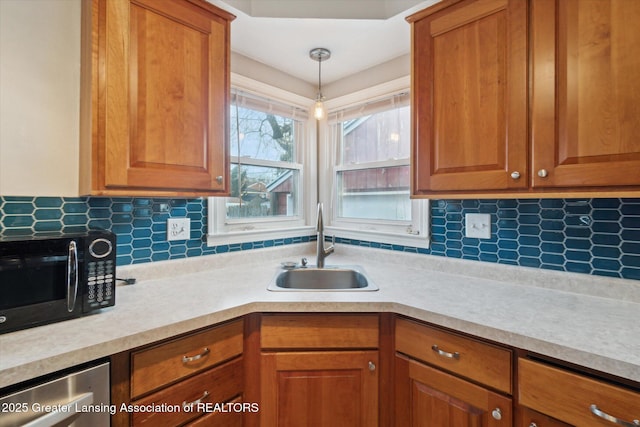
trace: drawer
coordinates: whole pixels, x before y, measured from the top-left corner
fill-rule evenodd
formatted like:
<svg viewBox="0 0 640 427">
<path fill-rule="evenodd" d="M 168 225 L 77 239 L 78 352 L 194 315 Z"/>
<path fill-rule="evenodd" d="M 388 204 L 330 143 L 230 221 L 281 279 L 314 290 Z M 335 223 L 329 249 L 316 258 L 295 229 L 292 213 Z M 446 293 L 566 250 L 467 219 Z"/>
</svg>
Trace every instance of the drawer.
<svg viewBox="0 0 640 427">
<path fill-rule="evenodd" d="M 465 377 L 500 391 L 512 394 L 512 354 L 511 350 L 453 333 L 443 331 L 437 328 L 404 319 L 397 319 L 395 331 L 396 341 L 396 351 Z"/>
<path fill-rule="evenodd" d="M 161 344 L 154 347 L 132 353 L 131 395 L 132 399 L 188 376 L 204 370 L 243 353 L 243 320 L 237 320 L 230 323 Z"/>
<path fill-rule="evenodd" d="M 516 426 L 523 427 L 573 427 L 570 425 L 525 407 L 520 406 L 517 410 Z"/>
<path fill-rule="evenodd" d="M 320 315 L 293 314 L 289 315 L 263 315 L 261 322 L 261 348 L 377 348 L 379 344 L 379 321 L 377 315 L 349 315 L 335 314 Z"/>
<path fill-rule="evenodd" d="M 628 422 L 620 425 L 633 425 L 633 420 L 640 420 L 640 394 L 605 382 L 587 377 L 579 374 L 526 359 L 518 359 L 518 389 L 520 404 L 572 425 L 581 426 L 611 426 L 615 424 L 602 418 L 606 414 Z M 592 411 L 601 411 L 601 416 L 596 415 Z"/>
<path fill-rule="evenodd" d="M 185 427 L 209 427 L 213 426 L 228 427 L 243 427 L 243 413 L 248 411 L 245 406 L 243 410 L 232 410 L 211 412 L 185 425 Z M 242 399 L 239 397 L 228 403 L 242 405 Z"/>
<path fill-rule="evenodd" d="M 214 413 L 215 406 L 211 407 L 209 411 L 205 412 L 205 407 L 194 406 L 192 411 L 183 410 L 185 403 L 191 403 L 200 400 L 204 404 L 218 404 L 230 401 L 241 395 L 243 383 L 243 358 L 238 358 L 230 362 L 209 370 L 152 394 L 132 403 L 138 407 L 147 407 L 147 405 L 157 405 L 160 409 L 152 411 L 136 412 L 132 414 L 132 426 L 146 425 L 155 426 L 164 426 L 181 425 L 203 414 Z M 176 408 L 171 410 L 165 408 Z"/>
</svg>

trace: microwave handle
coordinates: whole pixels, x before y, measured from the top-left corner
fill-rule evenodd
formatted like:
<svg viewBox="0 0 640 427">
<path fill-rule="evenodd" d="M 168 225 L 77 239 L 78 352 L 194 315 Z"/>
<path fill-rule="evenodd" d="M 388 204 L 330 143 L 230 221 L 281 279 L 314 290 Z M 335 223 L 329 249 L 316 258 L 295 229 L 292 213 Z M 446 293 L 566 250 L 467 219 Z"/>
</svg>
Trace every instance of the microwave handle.
<svg viewBox="0 0 640 427">
<path fill-rule="evenodd" d="M 75 241 L 71 241 L 69 244 L 67 262 L 67 309 L 69 313 L 74 311 L 77 296 L 78 284 L 78 255 L 77 246 Z"/>
</svg>

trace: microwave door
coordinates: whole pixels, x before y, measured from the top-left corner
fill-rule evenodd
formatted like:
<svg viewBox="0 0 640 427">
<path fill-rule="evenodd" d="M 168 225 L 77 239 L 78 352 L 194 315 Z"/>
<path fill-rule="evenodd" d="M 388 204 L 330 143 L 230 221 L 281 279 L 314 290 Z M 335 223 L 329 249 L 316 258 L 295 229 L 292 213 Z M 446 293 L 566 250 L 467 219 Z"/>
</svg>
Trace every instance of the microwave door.
<svg viewBox="0 0 640 427">
<path fill-rule="evenodd" d="M 30 245 L 21 252 L 19 247 L 13 254 L 0 254 L 0 333 L 74 317 L 82 314 L 82 308 L 79 285 L 79 270 L 77 248 L 75 254 L 75 259 L 71 259 L 70 241 L 68 240 L 62 244 L 51 245 L 44 244 L 34 251 L 34 246 Z"/>
</svg>

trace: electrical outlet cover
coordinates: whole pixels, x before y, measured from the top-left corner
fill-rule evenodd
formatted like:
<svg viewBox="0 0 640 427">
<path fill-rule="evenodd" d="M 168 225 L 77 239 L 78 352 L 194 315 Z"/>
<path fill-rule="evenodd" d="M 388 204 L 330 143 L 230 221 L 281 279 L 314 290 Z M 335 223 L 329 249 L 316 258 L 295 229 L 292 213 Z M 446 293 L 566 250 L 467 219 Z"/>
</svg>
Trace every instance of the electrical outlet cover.
<svg viewBox="0 0 640 427">
<path fill-rule="evenodd" d="M 184 240 L 188 240 L 190 237 L 190 218 L 169 218 L 167 221 L 167 241 Z"/>
<path fill-rule="evenodd" d="M 465 216 L 465 237 L 484 239 L 491 239 L 491 218 L 490 214 L 475 214 L 467 213 Z"/>
</svg>

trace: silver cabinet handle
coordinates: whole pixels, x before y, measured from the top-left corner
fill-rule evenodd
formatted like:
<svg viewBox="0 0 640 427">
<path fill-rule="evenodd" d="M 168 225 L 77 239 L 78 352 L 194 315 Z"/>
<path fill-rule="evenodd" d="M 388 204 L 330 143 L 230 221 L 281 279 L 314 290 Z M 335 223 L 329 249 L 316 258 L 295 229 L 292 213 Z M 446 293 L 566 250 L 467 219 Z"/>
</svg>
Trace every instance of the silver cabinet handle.
<svg viewBox="0 0 640 427">
<path fill-rule="evenodd" d="M 375 363 L 374 363 L 371 361 L 369 361 L 368 364 L 368 369 L 371 371 L 375 371 L 376 367 Z"/>
<path fill-rule="evenodd" d="M 529 426 L 530 427 L 538 427 L 537 423 L 533 422 L 531 422 Z"/>
<path fill-rule="evenodd" d="M 519 179 L 521 175 L 520 174 L 518 171 L 515 171 L 511 173 L 511 178 L 515 180 Z"/>
<path fill-rule="evenodd" d="M 205 347 L 202 352 L 196 355 L 192 356 L 183 356 L 182 358 L 182 362 L 186 364 L 187 363 L 193 362 L 198 360 L 204 357 L 210 353 L 209 347 Z"/>
<path fill-rule="evenodd" d="M 546 178 L 548 175 L 548 171 L 545 169 L 540 169 L 537 174 L 538 174 L 538 176 L 542 178 Z"/>
<path fill-rule="evenodd" d="M 606 413 L 601 410 L 593 403 L 590 407 L 591 414 L 592 413 L 598 417 L 620 426 L 629 427 L 635 427 L 640 426 L 640 420 L 633 420 L 633 422 L 625 421 L 613 416 Z"/>
<path fill-rule="evenodd" d="M 217 175 L 216 180 L 218 184 L 222 184 L 223 182 L 223 176 L 218 176 Z"/>
<path fill-rule="evenodd" d="M 211 394 L 209 392 L 205 390 L 202 396 L 198 399 L 194 401 L 190 402 L 183 401 L 182 406 L 184 408 L 189 408 L 199 404 Z"/>
<path fill-rule="evenodd" d="M 500 409 L 501 408 L 495 408 L 492 412 L 492 416 L 495 420 L 499 420 L 498 421 L 502 419 L 502 413 Z"/>
<path fill-rule="evenodd" d="M 460 354 L 457 352 L 452 353 L 441 350 L 438 346 L 438 345 L 434 344 L 433 346 L 432 344 L 432 350 L 442 357 L 444 357 L 457 360 L 460 359 Z"/>
</svg>

